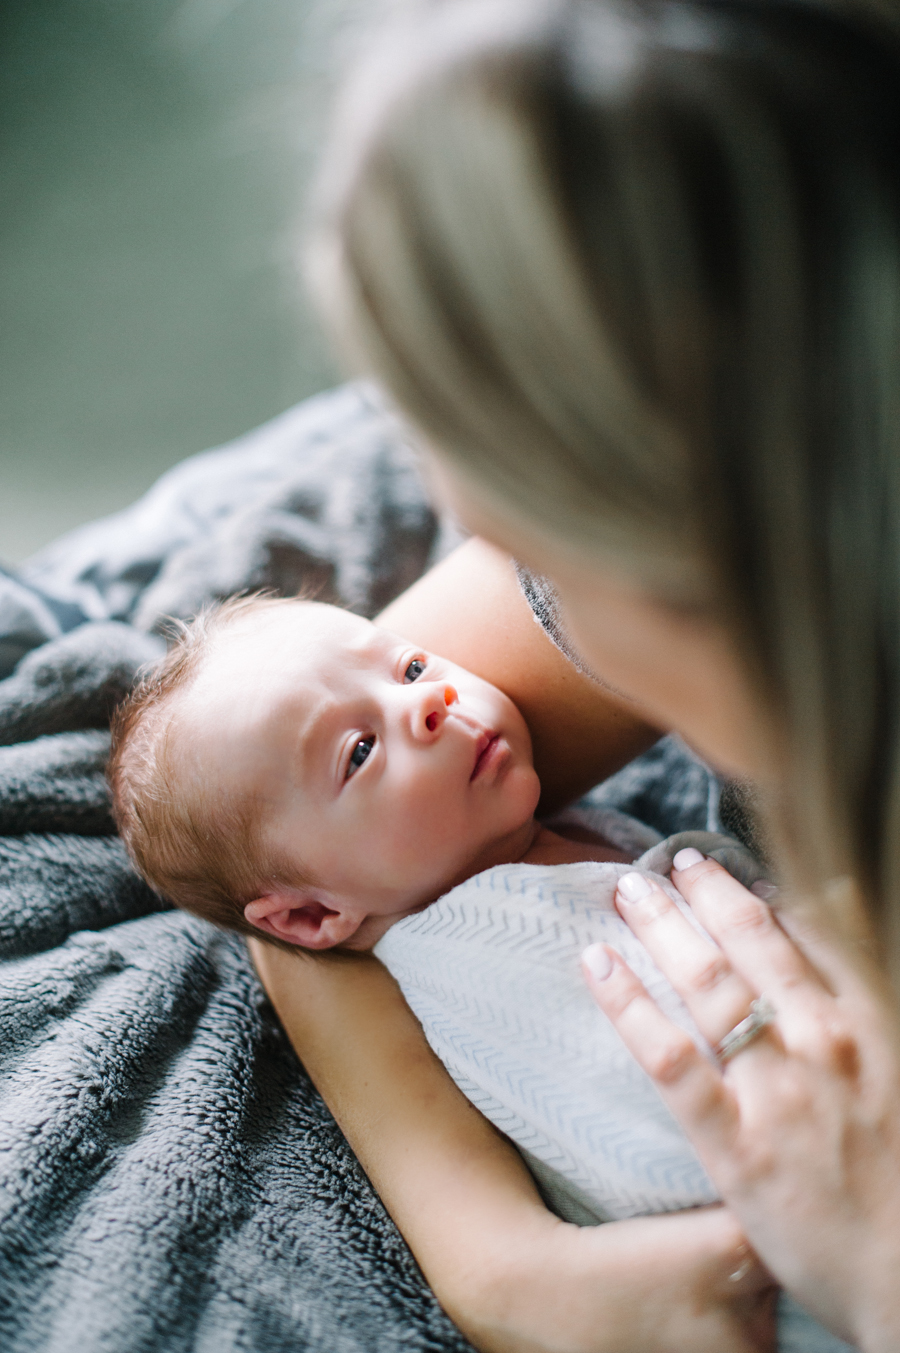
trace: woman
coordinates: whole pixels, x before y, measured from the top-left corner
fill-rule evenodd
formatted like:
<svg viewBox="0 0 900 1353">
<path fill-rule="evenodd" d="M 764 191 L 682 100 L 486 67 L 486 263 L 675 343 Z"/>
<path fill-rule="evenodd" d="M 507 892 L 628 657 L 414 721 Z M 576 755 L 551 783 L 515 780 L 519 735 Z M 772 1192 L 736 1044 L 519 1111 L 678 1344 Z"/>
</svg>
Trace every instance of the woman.
<svg viewBox="0 0 900 1353">
<path fill-rule="evenodd" d="M 623 910 L 714 1044 L 763 995 L 776 1016 L 720 1071 L 667 1023 L 614 955 L 593 954 L 591 988 L 692 1138 L 731 1212 L 682 1219 L 727 1227 L 735 1216 L 768 1268 L 814 1315 L 867 1353 L 900 1348 L 900 1065 L 897 1034 L 900 914 L 900 59 L 896 35 L 865 5 L 792 0 L 560 1 L 539 5 L 448 7 L 419 24 L 358 86 L 338 142 L 319 270 L 345 339 L 420 428 L 431 447 L 436 488 L 471 528 L 556 584 L 568 633 L 588 666 L 642 715 L 615 719 L 612 699 L 579 686 L 532 701 L 530 715 L 545 762 L 585 716 L 587 731 L 576 770 L 556 781 L 560 796 L 641 743 L 649 725 L 675 728 L 724 774 L 753 781 L 784 891 L 778 918 L 709 862 L 696 863 L 679 882 L 712 939 L 703 941 L 653 896 Z M 381 1091 L 359 1090 L 325 1024 L 326 995 L 294 997 L 268 957 L 260 962 L 297 1045 L 445 1304 L 486 1347 L 592 1346 L 587 1252 L 569 1237 L 547 1271 L 567 1288 L 573 1319 L 564 1336 L 502 1303 L 504 1277 L 477 1251 L 488 1273 L 470 1298 L 459 1256 L 483 1195 L 506 1170 L 511 1214 L 531 1217 L 514 1166 L 483 1137 L 457 1195 L 448 1185 L 449 1236 L 437 1236 L 385 1120 L 371 1117 Z M 467 1132 L 387 986 L 366 968 L 374 1066 L 395 1089 L 420 1059 L 410 1151 L 428 1153 L 429 1103 L 445 1107 L 448 1173 Z M 428 580 L 389 623 L 512 688 L 523 676 L 479 615 L 428 620 L 442 583 Z M 724 1233 L 709 1240 L 720 1258 L 730 1243 Z"/>
</svg>

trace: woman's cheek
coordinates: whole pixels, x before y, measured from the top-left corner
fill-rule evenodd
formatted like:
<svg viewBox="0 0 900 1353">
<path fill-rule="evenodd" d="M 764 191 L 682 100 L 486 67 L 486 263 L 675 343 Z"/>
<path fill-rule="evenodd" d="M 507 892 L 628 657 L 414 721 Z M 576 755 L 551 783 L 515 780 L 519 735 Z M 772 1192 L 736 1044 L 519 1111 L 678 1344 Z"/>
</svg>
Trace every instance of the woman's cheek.
<svg viewBox="0 0 900 1353">
<path fill-rule="evenodd" d="M 596 598 L 582 586 L 560 589 L 565 623 L 575 646 L 598 677 L 633 702 L 650 721 L 679 732 L 696 751 L 726 775 L 766 781 L 778 767 L 772 724 L 751 686 L 731 636 L 722 625 L 681 613 L 634 591 L 621 590 L 607 581 L 596 583 Z"/>
</svg>

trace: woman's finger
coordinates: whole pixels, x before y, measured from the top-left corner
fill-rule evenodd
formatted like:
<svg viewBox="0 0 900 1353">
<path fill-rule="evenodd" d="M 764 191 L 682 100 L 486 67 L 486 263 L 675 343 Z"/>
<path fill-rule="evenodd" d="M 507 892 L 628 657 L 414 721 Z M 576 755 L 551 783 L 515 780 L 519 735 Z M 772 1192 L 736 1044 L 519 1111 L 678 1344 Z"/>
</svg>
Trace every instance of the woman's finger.
<svg viewBox="0 0 900 1353">
<path fill-rule="evenodd" d="M 668 894 L 647 875 L 635 872 L 620 877 L 617 893 L 617 905 L 622 916 L 684 1000 L 702 1034 L 713 1047 L 746 1015 L 757 994 L 734 969 L 721 949 L 692 925 Z"/>
<path fill-rule="evenodd" d="M 698 1048 L 689 1034 L 672 1023 L 660 1010 L 637 977 L 614 950 L 597 943 L 586 950 L 582 958 L 584 972 L 592 994 L 644 1071 L 652 1078 L 678 1119 L 690 1125 L 692 1141 L 703 1156 L 705 1147 L 714 1155 L 728 1150 L 738 1129 L 737 1104 L 721 1075 Z"/>
<path fill-rule="evenodd" d="M 771 908 L 742 885 L 714 860 L 702 858 L 672 871 L 673 882 L 687 901 L 699 921 L 721 948 L 734 970 L 742 976 L 755 994 L 765 993 L 774 1003 L 780 1015 L 817 1009 L 830 994 L 813 965 L 780 926 Z M 686 851 L 675 857 L 684 865 Z M 691 850 L 691 857 L 700 854 Z"/>
</svg>

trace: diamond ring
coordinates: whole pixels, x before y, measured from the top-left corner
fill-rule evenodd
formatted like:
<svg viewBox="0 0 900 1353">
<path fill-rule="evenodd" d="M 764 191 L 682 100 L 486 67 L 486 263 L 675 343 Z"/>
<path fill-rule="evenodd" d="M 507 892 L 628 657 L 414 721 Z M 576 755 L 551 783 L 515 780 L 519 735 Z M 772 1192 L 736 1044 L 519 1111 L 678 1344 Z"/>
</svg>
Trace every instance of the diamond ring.
<svg viewBox="0 0 900 1353">
<path fill-rule="evenodd" d="M 749 1045 L 775 1018 L 776 1012 L 774 1007 L 767 997 L 761 996 L 752 1002 L 749 1014 L 729 1031 L 714 1049 L 714 1055 L 719 1065 L 723 1066 L 739 1052 Z"/>
</svg>

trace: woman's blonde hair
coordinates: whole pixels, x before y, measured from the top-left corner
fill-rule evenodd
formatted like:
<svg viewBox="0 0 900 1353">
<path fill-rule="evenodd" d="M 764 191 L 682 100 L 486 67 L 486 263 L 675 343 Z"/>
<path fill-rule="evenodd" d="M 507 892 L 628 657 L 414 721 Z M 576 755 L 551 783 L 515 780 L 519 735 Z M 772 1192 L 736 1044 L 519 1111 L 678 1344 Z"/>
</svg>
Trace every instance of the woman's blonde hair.
<svg viewBox="0 0 900 1353">
<path fill-rule="evenodd" d="M 896 37 L 868 6 L 797 0 L 478 0 L 421 13 L 352 84 L 332 149 L 313 259 L 316 280 L 339 332 L 430 440 L 495 506 L 598 562 L 616 558 L 664 597 L 691 602 L 704 579 L 744 648 L 750 672 L 781 721 L 787 770 L 778 811 L 786 874 L 806 888 L 849 873 L 864 887 L 888 955 L 900 955 L 900 60 Z"/>
</svg>

